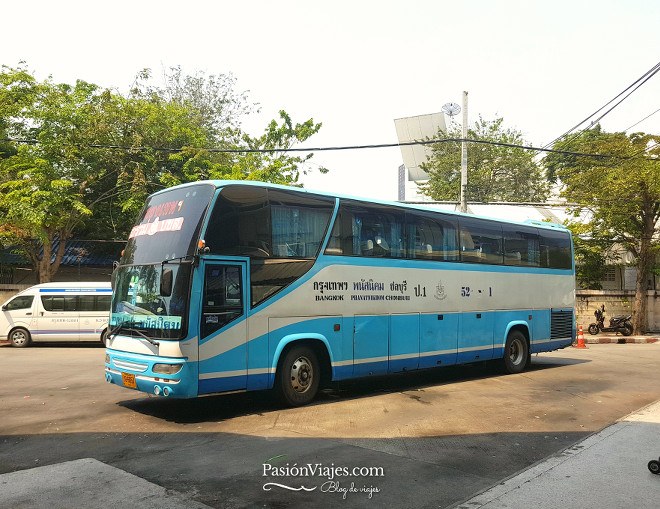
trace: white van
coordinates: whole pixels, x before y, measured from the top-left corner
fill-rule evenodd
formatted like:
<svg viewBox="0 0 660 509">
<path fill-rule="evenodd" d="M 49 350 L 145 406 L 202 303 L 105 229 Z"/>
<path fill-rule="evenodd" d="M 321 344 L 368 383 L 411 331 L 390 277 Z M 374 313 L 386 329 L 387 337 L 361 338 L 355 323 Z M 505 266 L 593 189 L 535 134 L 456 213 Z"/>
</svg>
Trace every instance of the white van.
<svg viewBox="0 0 660 509">
<path fill-rule="evenodd" d="M 35 341 L 81 341 L 100 340 L 105 343 L 107 332 L 112 292 L 110 282 L 77 282 L 75 283 L 46 283 L 33 286 L 21 292 L 3 304 L 0 311 L 0 340 L 9 340 L 13 346 L 24 347 Z"/>
</svg>

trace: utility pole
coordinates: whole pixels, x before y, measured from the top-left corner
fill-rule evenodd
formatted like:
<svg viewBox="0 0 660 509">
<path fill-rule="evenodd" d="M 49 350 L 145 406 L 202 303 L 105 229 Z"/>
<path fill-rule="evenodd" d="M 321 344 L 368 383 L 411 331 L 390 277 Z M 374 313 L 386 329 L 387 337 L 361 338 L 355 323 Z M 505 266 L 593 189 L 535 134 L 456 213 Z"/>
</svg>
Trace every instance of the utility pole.
<svg viewBox="0 0 660 509">
<path fill-rule="evenodd" d="M 467 143 L 465 140 L 467 139 L 468 119 L 468 92 L 463 90 L 463 98 L 462 136 L 463 140 L 461 144 L 462 151 L 461 160 L 461 178 L 460 201 L 460 211 L 466 214 L 467 210 Z"/>
</svg>

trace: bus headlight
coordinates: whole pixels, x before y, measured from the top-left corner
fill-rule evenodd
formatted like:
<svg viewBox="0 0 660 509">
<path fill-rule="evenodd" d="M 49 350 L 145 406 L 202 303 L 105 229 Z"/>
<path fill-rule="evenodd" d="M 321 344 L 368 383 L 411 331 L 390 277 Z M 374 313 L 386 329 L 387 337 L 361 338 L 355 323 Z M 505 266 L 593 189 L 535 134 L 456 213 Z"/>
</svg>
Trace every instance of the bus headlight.
<svg viewBox="0 0 660 509">
<path fill-rule="evenodd" d="M 161 363 L 153 365 L 152 371 L 155 373 L 166 374 L 170 375 L 178 373 L 182 368 L 182 364 L 166 364 Z"/>
<path fill-rule="evenodd" d="M 110 364 L 110 358 L 109 354 L 106 353 L 105 356 L 105 364 Z"/>
</svg>

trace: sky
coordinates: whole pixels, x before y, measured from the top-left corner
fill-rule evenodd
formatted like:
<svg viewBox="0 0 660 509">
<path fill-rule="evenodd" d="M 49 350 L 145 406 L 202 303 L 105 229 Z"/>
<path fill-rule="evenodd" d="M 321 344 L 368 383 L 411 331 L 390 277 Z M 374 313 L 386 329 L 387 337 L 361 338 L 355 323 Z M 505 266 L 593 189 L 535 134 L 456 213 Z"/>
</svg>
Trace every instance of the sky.
<svg viewBox="0 0 660 509">
<path fill-rule="evenodd" d="M 555 0 L 551 1 L 481 0 L 460 1 L 428 0 L 339 0 L 125 1 L 25 0 L 3 4 L 0 37 L 0 64 L 14 66 L 23 60 L 40 80 L 51 75 L 55 81 L 72 83 L 78 79 L 125 91 L 139 70 L 150 67 L 156 74 L 166 67 L 180 65 L 187 73 L 234 74 L 238 91 L 249 90 L 251 100 L 260 104 L 260 112 L 244 120 L 245 129 L 257 136 L 282 108 L 299 122 L 312 118 L 323 125 L 319 133 L 300 146 L 309 147 L 397 143 L 393 119 L 440 111 L 445 102 L 461 103 L 462 91 L 468 91 L 470 124 L 480 115 L 487 119 L 503 116 L 506 126 L 521 131 L 526 141 L 538 147 L 548 143 L 612 99 L 660 61 L 660 2 L 649 0 Z M 316 153 L 304 182 L 307 188 L 387 200 L 397 198 L 397 167 L 403 163 L 398 147 L 372 150 Z M 622 131 L 660 108 L 660 72 L 601 121 L 605 131 Z M 633 129 L 660 135 L 660 111 Z M 322 176 L 315 165 L 327 166 L 331 173 Z"/>
</svg>

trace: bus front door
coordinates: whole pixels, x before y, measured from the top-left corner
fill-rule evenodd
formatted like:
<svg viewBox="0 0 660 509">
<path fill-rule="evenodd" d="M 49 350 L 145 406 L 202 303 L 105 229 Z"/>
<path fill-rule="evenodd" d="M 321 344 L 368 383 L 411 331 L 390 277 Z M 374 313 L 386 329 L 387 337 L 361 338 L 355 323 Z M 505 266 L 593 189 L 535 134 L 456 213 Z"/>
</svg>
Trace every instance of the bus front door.
<svg viewBox="0 0 660 509">
<path fill-rule="evenodd" d="M 247 358 L 246 349 L 247 333 L 246 310 L 247 301 L 246 284 L 247 263 L 238 261 L 225 262 L 203 261 L 204 285 L 200 313 L 199 368 L 199 381 L 198 394 L 206 394 L 245 389 L 247 381 Z"/>
</svg>

